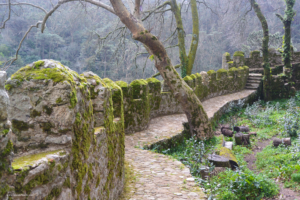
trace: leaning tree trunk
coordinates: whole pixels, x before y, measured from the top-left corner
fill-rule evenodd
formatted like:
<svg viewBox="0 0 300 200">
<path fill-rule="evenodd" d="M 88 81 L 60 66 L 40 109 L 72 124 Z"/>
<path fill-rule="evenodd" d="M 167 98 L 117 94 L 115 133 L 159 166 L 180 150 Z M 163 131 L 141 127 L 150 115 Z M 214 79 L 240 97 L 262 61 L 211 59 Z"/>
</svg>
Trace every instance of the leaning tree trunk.
<svg viewBox="0 0 300 200">
<path fill-rule="evenodd" d="M 263 84 L 263 91 L 264 99 L 268 101 L 272 100 L 271 97 L 271 75 L 270 71 L 269 54 L 268 45 L 269 47 L 269 32 L 268 25 L 267 21 L 260 8 L 260 7 L 255 0 L 250 0 L 252 6 L 257 16 L 261 23 L 263 31 L 263 40 L 262 44 L 263 60 L 264 75 Z"/>
<path fill-rule="evenodd" d="M 142 42 L 150 54 L 154 55 L 155 61 L 155 65 L 158 70 L 162 76 L 165 82 L 170 88 L 175 97 L 181 104 L 182 108 L 186 115 L 190 126 L 190 130 L 192 135 L 197 137 L 201 139 L 208 138 L 212 137 L 212 128 L 207 115 L 203 108 L 202 104 L 193 91 L 185 82 L 179 75 L 173 66 L 162 43 L 152 34 L 147 31 L 143 26 L 138 13 L 134 15 L 130 14 L 124 5 L 121 0 L 110 0 L 116 14 L 131 32 L 133 39 Z M 139 5 L 135 7 L 139 7 Z"/>
</svg>

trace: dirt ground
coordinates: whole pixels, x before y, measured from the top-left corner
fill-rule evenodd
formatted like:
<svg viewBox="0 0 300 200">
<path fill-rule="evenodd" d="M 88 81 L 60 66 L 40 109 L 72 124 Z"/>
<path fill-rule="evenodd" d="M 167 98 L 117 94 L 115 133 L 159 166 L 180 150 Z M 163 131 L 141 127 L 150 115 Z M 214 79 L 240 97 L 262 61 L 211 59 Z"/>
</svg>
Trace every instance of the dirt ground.
<svg viewBox="0 0 300 200">
<path fill-rule="evenodd" d="M 258 172 L 255 165 L 256 157 L 257 153 L 261 152 L 266 146 L 270 144 L 270 141 L 273 141 L 273 138 L 269 140 L 260 141 L 262 142 L 257 142 L 256 147 L 254 147 L 253 152 L 254 153 L 246 155 L 244 159 L 248 164 L 248 168 L 253 171 L 258 173 Z M 268 199 L 271 200 L 300 200 L 300 194 L 288 188 L 284 188 L 284 186 L 281 182 L 277 181 L 276 182 L 280 188 L 279 194 L 276 198 Z"/>
</svg>

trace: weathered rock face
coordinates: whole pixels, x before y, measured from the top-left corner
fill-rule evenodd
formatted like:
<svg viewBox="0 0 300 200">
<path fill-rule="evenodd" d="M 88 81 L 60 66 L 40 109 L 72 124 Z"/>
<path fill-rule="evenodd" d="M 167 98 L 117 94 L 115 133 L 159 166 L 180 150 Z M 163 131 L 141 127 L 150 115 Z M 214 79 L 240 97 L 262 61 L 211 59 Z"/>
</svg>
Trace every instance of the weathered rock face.
<svg viewBox="0 0 300 200">
<path fill-rule="evenodd" d="M 9 103 L 9 97 L 4 87 L 6 79 L 6 72 L 2 71 L 0 71 L 0 150 L 3 150 L 5 147 L 9 139 L 10 135 L 10 123 L 8 120 L 8 110 L 7 110 Z"/>
<path fill-rule="evenodd" d="M 9 177 L 11 181 L 4 187 L 11 188 L 11 192 L 5 192 L 3 196 L 10 196 L 14 199 L 24 196 L 30 199 L 42 199 L 46 198 L 55 199 L 117 199 L 123 189 L 124 169 L 124 123 L 123 112 L 115 121 L 112 89 L 96 75 L 90 72 L 80 75 L 59 63 L 52 60 L 42 60 L 29 65 L 16 72 L 6 83 L 5 87 L 8 91 L 10 98 L 10 105 L 8 111 L 8 119 L 12 121 L 13 142 L 16 155 L 12 165 L 16 171 L 10 176 L 2 177 L 1 182 L 7 182 Z M 122 89 L 117 88 L 120 94 L 119 106 L 123 107 Z"/>
</svg>

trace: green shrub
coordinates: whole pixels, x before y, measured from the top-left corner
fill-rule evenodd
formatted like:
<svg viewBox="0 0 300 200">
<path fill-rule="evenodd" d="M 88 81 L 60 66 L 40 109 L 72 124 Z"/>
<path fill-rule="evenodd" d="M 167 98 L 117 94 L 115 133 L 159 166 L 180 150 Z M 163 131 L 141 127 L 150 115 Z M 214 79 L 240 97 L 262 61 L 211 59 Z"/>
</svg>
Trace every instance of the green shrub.
<svg viewBox="0 0 300 200">
<path fill-rule="evenodd" d="M 296 173 L 292 174 L 292 180 L 296 182 L 300 183 L 300 173 Z"/>
<path fill-rule="evenodd" d="M 261 174 L 256 174 L 250 170 L 246 168 L 245 170 L 241 170 L 233 171 L 228 169 L 227 171 L 221 173 L 217 176 L 213 177 L 209 184 L 205 184 L 204 186 L 206 190 L 209 189 L 214 192 L 217 197 L 217 199 L 222 200 L 236 200 L 257 199 L 261 199 L 265 197 L 272 197 L 278 194 L 278 187 L 273 181 L 269 179 L 265 176 Z"/>
</svg>

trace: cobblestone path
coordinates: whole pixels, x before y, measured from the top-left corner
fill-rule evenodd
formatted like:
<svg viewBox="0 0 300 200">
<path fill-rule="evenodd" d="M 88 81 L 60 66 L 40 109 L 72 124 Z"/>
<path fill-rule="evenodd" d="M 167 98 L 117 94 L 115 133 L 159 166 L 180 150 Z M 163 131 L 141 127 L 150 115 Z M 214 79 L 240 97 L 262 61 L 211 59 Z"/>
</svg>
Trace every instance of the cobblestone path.
<svg viewBox="0 0 300 200">
<path fill-rule="evenodd" d="M 194 200 L 206 199 L 205 195 L 199 186 L 196 186 L 195 182 L 188 168 L 184 166 L 181 162 L 173 159 L 168 156 L 137 148 L 152 144 L 164 139 L 172 137 L 182 132 L 183 128 L 182 123 L 187 121 L 185 114 L 178 114 L 176 115 L 165 116 L 152 119 L 148 128 L 149 129 L 126 136 L 125 141 L 125 158 L 133 168 L 138 177 L 135 185 L 132 185 L 132 193 L 131 200 L 145 200 L 149 199 L 158 200 L 173 200 L 196 199 Z M 207 113 L 209 118 L 211 118 L 222 108 L 229 102 L 245 98 L 252 94 L 256 91 L 250 90 L 244 90 L 240 92 L 217 97 L 207 100 L 202 103 L 204 108 Z"/>
</svg>

